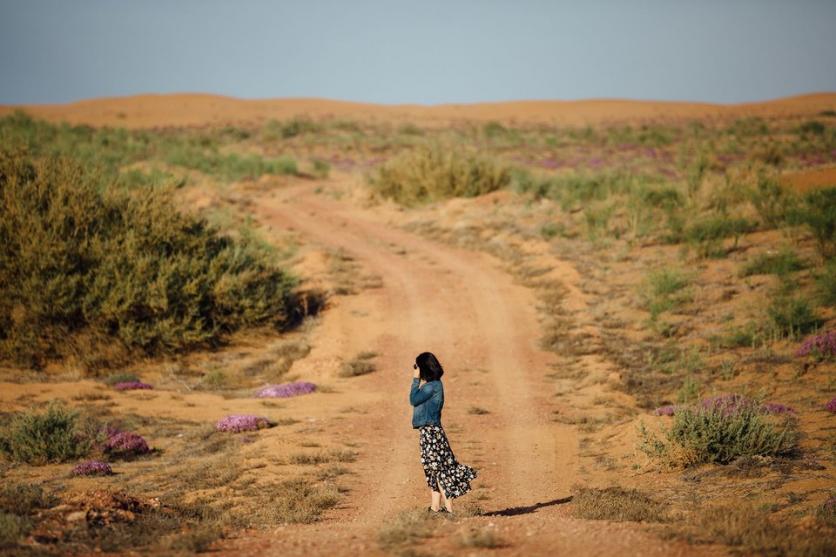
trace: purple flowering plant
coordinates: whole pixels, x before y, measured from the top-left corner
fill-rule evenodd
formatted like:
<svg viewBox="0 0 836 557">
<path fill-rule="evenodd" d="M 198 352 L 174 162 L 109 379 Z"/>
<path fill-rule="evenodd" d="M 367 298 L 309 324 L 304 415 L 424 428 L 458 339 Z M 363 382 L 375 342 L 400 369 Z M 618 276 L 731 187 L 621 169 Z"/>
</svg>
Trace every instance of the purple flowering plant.
<svg viewBox="0 0 836 557">
<path fill-rule="evenodd" d="M 659 407 L 654 410 L 654 415 L 659 416 L 672 416 L 678 408 L 677 405 L 670 404 L 672 405 L 666 405 Z"/>
<path fill-rule="evenodd" d="M 120 391 L 130 390 L 134 390 L 153 389 L 152 385 L 138 381 L 127 381 L 123 382 L 119 382 L 113 385 L 113 388 Z"/>
<path fill-rule="evenodd" d="M 265 417 L 253 415 L 230 415 L 216 422 L 216 431 L 233 432 L 254 431 L 271 427 L 273 424 Z"/>
<path fill-rule="evenodd" d="M 805 339 L 797 350 L 795 356 L 802 357 L 810 356 L 818 360 L 826 360 L 836 357 L 836 331 L 830 331 L 817 335 L 813 335 Z"/>
<path fill-rule="evenodd" d="M 832 413 L 836 413 L 836 397 L 832 399 L 824 406 L 826 410 Z"/>
<path fill-rule="evenodd" d="M 269 385 L 261 389 L 256 393 L 256 397 L 261 398 L 286 398 L 311 393 L 316 390 L 316 385 L 309 382 L 292 382 L 283 384 Z"/>
<path fill-rule="evenodd" d="M 116 430 L 112 430 L 108 432 L 108 437 L 104 444 L 104 452 L 112 456 L 124 458 L 129 458 L 150 453 L 152 451 L 144 438 L 136 433 Z"/>
<path fill-rule="evenodd" d="M 105 462 L 97 460 L 88 460 L 90 461 L 85 461 L 78 464 L 73 468 L 71 474 L 75 476 L 87 476 L 112 475 L 113 473 L 111 466 Z"/>
</svg>

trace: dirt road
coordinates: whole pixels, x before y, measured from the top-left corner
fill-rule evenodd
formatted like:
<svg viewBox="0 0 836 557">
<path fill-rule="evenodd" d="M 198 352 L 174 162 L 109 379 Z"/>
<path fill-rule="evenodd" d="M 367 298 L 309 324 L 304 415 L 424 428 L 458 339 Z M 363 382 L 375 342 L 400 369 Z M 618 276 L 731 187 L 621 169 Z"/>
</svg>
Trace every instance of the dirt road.
<svg viewBox="0 0 836 557">
<path fill-rule="evenodd" d="M 373 210 L 315 193 L 313 184 L 302 184 L 251 199 L 256 219 L 271 227 L 296 230 L 305 242 L 343 250 L 367 271 L 382 278 L 382 287 L 344 298 L 329 310 L 317 334 L 317 346 L 308 358 L 309 364 L 347 357 L 364 349 L 379 352 L 377 373 L 352 379 L 352 388 L 374 391 L 378 400 L 347 429 L 335 430 L 334 435 L 354 435 L 361 444 L 360 458 L 343 482 L 350 490 L 344 501 L 316 524 L 287 526 L 269 534 L 228 541 L 224 546 L 230 554 L 301 555 L 334 555 L 383 554 L 376 541 L 382 525 L 401 510 L 426 507 L 430 497 L 419 463 L 417 431 L 411 429 L 411 410 L 407 397 L 415 354 L 425 350 L 434 352 L 445 367 L 445 403 L 443 421 L 457 459 L 478 469 L 473 492 L 454 502 L 455 507 L 476 500 L 486 514 L 462 520 L 479 527 L 492 527 L 508 545 L 492 551 L 498 555 L 573 554 L 675 555 L 694 554 L 694 547 L 664 543 L 634 525 L 575 520 L 568 515 L 570 487 L 579 475 L 577 429 L 550 419 L 558 402 L 546 373 L 558 357 L 537 347 L 541 335 L 532 292 L 514 281 L 491 256 L 439 244 L 394 227 Z M 472 552 L 471 548 L 462 549 L 450 537 L 430 540 L 428 549 L 445 553 Z M 365 298 L 362 312 L 352 305 L 351 298 Z"/>
</svg>

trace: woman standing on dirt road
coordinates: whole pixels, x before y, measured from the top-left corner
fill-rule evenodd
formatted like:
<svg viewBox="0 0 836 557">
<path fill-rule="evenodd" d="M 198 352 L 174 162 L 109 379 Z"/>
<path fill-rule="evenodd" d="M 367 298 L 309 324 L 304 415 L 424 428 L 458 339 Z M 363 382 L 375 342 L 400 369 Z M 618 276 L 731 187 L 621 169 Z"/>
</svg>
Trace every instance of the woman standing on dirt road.
<svg viewBox="0 0 836 557">
<path fill-rule="evenodd" d="M 427 511 L 452 513 L 452 499 L 461 496 L 471 490 L 470 481 L 477 477 L 477 470 L 457 462 L 441 424 L 441 412 L 444 401 L 444 393 L 441 378 L 444 371 L 438 359 L 431 352 L 423 352 L 416 357 L 409 401 L 413 408 L 412 427 L 419 430 L 419 438 L 421 461 L 427 483 L 431 490 L 431 505 Z M 439 509 L 442 501 L 445 509 Z M 426 381 L 419 387 L 420 380 Z"/>
</svg>

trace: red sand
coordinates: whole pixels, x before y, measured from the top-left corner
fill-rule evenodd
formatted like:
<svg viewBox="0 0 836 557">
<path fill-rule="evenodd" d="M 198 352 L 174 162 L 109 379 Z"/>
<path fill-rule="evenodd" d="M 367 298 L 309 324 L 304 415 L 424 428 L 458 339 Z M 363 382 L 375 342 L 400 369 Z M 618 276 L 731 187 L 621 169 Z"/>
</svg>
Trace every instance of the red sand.
<svg viewBox="0 0 836 557">
<path fill-rule="evenodd" d="M 491 120 L 522 124 L 542 123 L 564 125 L 577 125 L 649 120 L 674 120 L 736 116 L 812 116 L 824 110 L 836 110 L 836 93 L 818 93 L 754 103 L 727 105 L 703 103 L 618 100 L 614 99 L 563 101 L 536 100 L 493 103 L 422 105 L 381 105 L 309 98 L 249 100 L 206 94 L 141 95 L 125 97 L 93 99 L 59 105 L 0 106 L 0 116 L 20 107 L 33 115 L 53 121 L 138 128 L 258 123 L 270 119 L 286 119 L 294 116 L 305 115 L 316 119 L 329 117 L 382 122 L 412 122 L 427 125 L 438 125 L 465 120 L 486 121 Z"/>
</svg>

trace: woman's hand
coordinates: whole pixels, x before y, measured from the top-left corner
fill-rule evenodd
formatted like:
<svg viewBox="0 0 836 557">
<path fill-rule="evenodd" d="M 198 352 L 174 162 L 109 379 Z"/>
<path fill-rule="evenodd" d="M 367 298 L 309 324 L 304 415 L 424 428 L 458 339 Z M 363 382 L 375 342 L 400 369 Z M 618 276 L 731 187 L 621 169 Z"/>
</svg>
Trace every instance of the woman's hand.
<svg viewBox="0 0 836 557">
<path fill-rule="evenodd" d="M 419 378 L 420 376 L 420 369 L 414 366 L 414 369 L 413 378 Z"/>
</svg>

